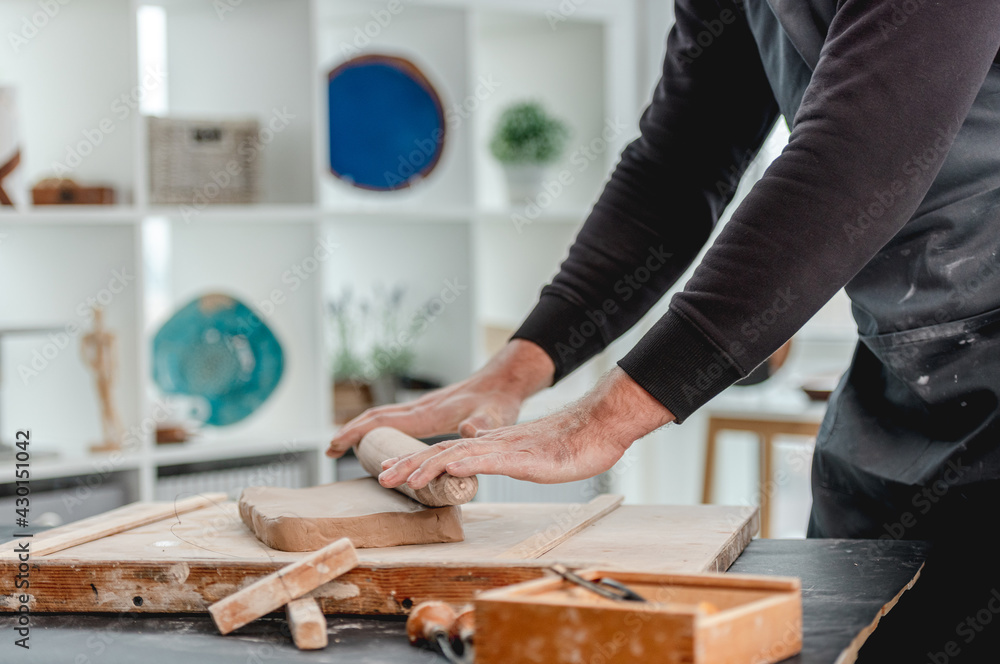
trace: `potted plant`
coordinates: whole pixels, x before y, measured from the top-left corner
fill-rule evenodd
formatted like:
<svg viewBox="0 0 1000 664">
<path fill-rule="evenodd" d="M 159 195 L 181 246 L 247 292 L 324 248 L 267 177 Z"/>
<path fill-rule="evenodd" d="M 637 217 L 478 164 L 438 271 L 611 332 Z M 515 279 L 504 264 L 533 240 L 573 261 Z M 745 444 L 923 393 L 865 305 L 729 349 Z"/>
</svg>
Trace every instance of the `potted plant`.
<svg viewBox="0 0 1000 664">
<path fill-rule="evenodd" d="M 546 166 L 559 159 L 565 148 L 569 135 L 567 125 L 560 119 L 550 116 L 538 102 L 519 102 L 508 107 L 500 115 L 489 146 L 494 157 L 503 165 L 507 182 L 508 195 L 512 204 L 523 203 L 525 199 L 532 199 L 540 192 Z"/>
<path fill-rule="evenodd" d="M 333 325 L 333 405 L 335 424 L 344 424 L 352 419 L 374 404 L 370 387 L 365 378 L 365 361 L 357 349 L 359 328 L 363 328 L 368 311 L 366 303 L 355 304 L 350 289 L 345 289 L 341 296 L 328 302 L 328 309 Z"/>
<path fill-rule="evenodd" d="M 329 302 L 328 308 L 332 321 L 334 423 L 340 424 L 346 423 L 371 406 L 395 402 L 401 379 L 408 376 L 416 357 L 413 345 L 426 325 L 426 316 L 416 314 L 406 318 L 403 311 L 404 289 L 398 286 L 390 290 L 377 285 L 371 300 L 361 299 L 355 300 L 350 289 L 345 289 L 341 296 Z"/>
</svg>

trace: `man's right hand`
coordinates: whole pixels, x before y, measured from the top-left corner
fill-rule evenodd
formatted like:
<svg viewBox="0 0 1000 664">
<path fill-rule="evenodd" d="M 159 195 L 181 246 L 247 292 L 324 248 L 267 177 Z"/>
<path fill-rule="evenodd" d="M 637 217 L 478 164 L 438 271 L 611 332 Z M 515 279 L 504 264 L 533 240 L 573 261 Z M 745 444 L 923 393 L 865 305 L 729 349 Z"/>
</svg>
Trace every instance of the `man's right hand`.
<svg viewBox="0 0 1000 664">
<path fill-rule="evenodd" d="M 547 353 L 534 343 L 526 340 L 514 339 L 481 369 L 465 380 L 431 392 L 412 402 L 375 407 L 366 411 L 345 425 L 331 441 L 327 456 L 340 457 L 369 431 L 380 426 L 391 426 L 415 438 L 457 432 L 464 437 L 476 437 L 480 432 L 515 424 L 524 399 L 552 384 L 555 367 Z"/>
</svg>

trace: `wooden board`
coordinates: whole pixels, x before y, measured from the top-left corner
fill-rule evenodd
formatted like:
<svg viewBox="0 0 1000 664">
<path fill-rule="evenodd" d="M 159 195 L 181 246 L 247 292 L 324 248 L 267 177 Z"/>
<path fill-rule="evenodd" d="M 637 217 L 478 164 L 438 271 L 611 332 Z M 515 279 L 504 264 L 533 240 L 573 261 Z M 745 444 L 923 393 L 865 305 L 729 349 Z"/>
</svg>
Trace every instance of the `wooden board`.
<svg viewBox="0 0 1000 664">
<path fill-rule="evenodd" d="M 436 599 L 460 604 L 468 602 L 479 591 L 541 577 L 546 566 L 558 561 L 574 567 L 597 566 L 683 573 L 724 570 L 733 562 L 759 525 L 755 509 L 715 506 L 622 506 L 535 559 L 525 560 L 500 559 L 500 555 L 589 512 L 585 506 L 570 504 L 503 504 L 471 503 L 462 507 L 467 539 L 463 542 L 358 550 L 360 566 L 309 594 L 318 599 L 325 613 L 402 614 L 421 600 Z M 34 611 L 205 612 L 208 606 L 307 554 L 276 551 L 261 544 L 240 520 L 235 502 L 217 504 L 72 547 L 52 554 L 32 557 L 31 587 L 34 593 L 29 605 Z M 14 583 L 17 561 L 0 559 L 0 612 L 16 608 Z"/>
</svg>

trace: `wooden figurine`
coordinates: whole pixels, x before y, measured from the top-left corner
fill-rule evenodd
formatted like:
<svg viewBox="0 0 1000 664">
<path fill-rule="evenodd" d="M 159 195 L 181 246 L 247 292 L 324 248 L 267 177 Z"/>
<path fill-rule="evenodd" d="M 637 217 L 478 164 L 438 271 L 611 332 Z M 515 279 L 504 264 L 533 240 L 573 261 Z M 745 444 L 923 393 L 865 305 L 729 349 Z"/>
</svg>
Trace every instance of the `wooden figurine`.
<svg viewBox="0 0 1000 664">
<path fill-rule="evenodd" d="M 84 362 L 95 374 L 98 398 L 100 405 L 103 441 L 90 447 L 90 452 L 108 452 L 120 450 L 123 430 L 119 416 L 112 398 L 112 386 L 117 369 L 116 352 L 116 336 L 104 327 L 103 310 L 94 307 L 94 326 L 92 331 L 83 336 L 81 343 L 81 352 Z"/>
</svg>

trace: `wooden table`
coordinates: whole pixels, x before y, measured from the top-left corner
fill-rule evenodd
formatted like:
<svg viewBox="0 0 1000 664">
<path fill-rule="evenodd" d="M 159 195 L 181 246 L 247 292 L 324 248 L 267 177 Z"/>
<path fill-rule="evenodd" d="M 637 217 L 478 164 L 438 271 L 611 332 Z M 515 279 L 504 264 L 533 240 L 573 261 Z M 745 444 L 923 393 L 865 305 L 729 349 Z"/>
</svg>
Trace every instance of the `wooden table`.
<svg viewBox="0 0 1000 664">
<path fill-rule="evenodd" d="M 35 614 L 30 651 L 12 647 L 14 616 L 0 613 L 0 652 L 23 664 L 50 664 L 54 662 L 78 662 L 82 664 L 134 664 L 138 652 L 144 664 L 208 664 L 364 662 L 372 664 L 438 663 L 445 660 L 407 645 L 403 619 L 396 617 L 329 616 L 329 647 L 319 652 L 299 652 L 290 642 L 284 617 L 277 615 L 259 620 L 226 637 L 219 636 L 209 616 L 198 614 Z M 787 661 L 796 664 L 833 664 L 844 650 L 857 649 L 851 644 L 868 630 L 876 616 L 912 581 L 924 559 L 926 547 L 920 543 L 819 540 L 753 540 L 730 570 L 744 573 L 800 576 L 803 583 L 803 653 Z M 10 529 L 0 529 L 0 540 L 10 535 Z"/>
</svg>

